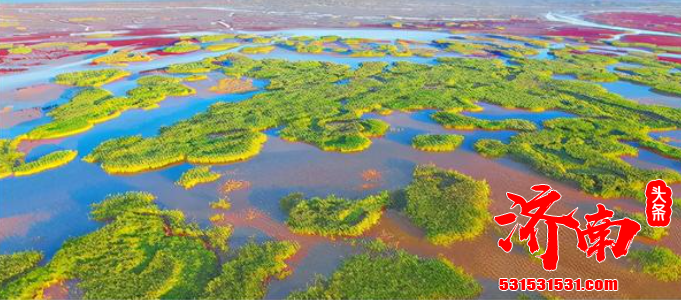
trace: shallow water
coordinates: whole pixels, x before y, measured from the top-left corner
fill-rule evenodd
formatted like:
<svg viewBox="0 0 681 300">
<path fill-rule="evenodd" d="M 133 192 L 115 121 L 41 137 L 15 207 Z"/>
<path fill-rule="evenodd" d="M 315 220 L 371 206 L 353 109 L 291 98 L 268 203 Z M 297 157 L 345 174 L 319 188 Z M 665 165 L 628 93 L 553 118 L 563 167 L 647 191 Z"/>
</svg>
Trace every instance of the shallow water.
<svg viewBox="0 0 681 300">
<path fill-rule="evenodd" d="M 620 80 L 621 81 L 609 82 L 595 82 L 608 90 L 609 92 L 618 94 L 630 100 L 632 100 L 642 104 L 653 105 L 658 105 L 677 108 L 681 108 L 681 97 L 677 96 L 661 94 L 654 91 L 648 86 Z M 554 75 L 552 78 L 562 80 L 575 80 L 575 77 L 571 75 Z"/>
</svg>

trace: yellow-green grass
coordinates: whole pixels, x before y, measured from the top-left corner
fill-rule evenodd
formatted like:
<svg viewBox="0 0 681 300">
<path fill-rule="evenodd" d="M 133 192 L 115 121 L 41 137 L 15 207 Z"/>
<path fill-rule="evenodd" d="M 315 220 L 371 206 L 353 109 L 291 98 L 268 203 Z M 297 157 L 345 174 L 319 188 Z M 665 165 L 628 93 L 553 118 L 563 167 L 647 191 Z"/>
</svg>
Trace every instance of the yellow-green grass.
<svg viewBox="0 0 681 300">
<path fill-rule="evenodd" d="M 189 189 L 197 185 L 202 183 L 206 183 L 218 180 L 223 174 L 211 171 L 210 166 L 199 166 L 188 170 L 182 174 L 180 178 L 175 184 L 182 186 L 186 189 Z"/>
</svg>

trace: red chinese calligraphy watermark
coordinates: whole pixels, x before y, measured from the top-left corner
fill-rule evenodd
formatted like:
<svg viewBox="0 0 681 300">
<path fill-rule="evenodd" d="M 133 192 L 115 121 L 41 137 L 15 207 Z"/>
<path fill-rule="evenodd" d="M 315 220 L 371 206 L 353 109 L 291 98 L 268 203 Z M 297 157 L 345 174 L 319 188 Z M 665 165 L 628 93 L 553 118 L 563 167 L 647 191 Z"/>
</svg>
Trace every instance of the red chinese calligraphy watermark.
<svg viewBox="0 0 681 300">
<path fill-rule="evenodd" d="M 582 230 L 580 222 L 574 217 L 577 207 L 568 214 L 559 216 L 547 214 L 547 212 L 562 196 L 548 185 L 542 184 L 530 187 L 534 191 L 540 193 L 529 201 L 519 195 L 507 192 L 507 198 L 513 202 L 511 209 L 519 205 L 521 209 L 520 215 L 530 218 L 523 227 L 516 223 L 508 236 L 498 241 L 498 246 L 506 252 L 510 252 L 513 246 L 512 237 L 515 231 L 519 227 L 518 232 L 520 241 L 527 241 L 530 253 L 536 253 L 539 249 L 537 234 L 538 230 L 537 226 L 540 221 L 544 221 L 547 228 L 547 240 L 545 252 L 537 257 L 541 259 L 543 268 L 548 271 L 556 271 L 559 258 L 559 250 L 558 239 L 559 225 L 573 230 L 576 234 L 578 241 L 577 247 L 589 257 L 595 255 L 599 263 L 605 261 L 605 248 L 610 248 L 615 258 L 627 255 L 631 242 L 641 229 L 641 225 L 637 222 L 628 218 L 613 220 L 614 212 L 608 209 L 602 204 L 598 204 L 596 213 L 585 215 L 586 227 Z M 518 216 L 512 212 L 493 217 L 496 223 L 503 226 L 516 222 Z M 615 240 L 608 238 L 612 231 L 610 227 L 620 227 Z"/>
<path fill-rule="evenodd" d="M 671 188 L 661 179 L 651 181 L 647 184 L 645 192 L 646 200 L 646 220 L 649 226 L 654 227 L 666 227 L 670 224 L 671 218 L 673 201 Z"/>
</svg>

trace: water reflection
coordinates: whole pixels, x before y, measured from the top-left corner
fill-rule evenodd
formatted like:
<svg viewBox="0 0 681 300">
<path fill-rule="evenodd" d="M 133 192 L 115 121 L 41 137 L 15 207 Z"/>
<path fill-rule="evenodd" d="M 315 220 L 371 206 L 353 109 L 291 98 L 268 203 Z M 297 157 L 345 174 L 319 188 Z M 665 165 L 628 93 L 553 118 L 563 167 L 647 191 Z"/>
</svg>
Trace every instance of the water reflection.
<svg viewBox="0 0 681 300">
<path fill-rule="evenodd" d="M 642 104 L 653 105 L 658 105 L 677 108 L 681 108 L 681 97 L 666 95 L 654 92 L 650 87 L 626 81 L 620 81 L 610 82 L 600 82 L 594 83 L 600 85 L 607 89 L 609 92 L 618 94 L 628 99 Z M 553 78 L 560 80 L 575 80 L 575 77 L 571 75 L 554 75 Z"/>
</svg>

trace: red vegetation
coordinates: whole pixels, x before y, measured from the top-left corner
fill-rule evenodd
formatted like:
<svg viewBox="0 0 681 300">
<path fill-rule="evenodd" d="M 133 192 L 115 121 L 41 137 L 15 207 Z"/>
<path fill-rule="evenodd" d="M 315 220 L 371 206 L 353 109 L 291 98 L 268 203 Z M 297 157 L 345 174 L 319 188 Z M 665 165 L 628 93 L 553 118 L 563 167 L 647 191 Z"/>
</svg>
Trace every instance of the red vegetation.
<svg viewBox="0 0 681 300">
<path fill-rule="evenodd" d="M 631 43 L 645 43 L 652 44 L 660 46 L 674 46 L 681 47 L 681 37 L 668 36 L 648 35 L 629 35 L 623 37 L 620 41 Z"/>
<path fill-rule="evenodd" d="M 645 30 L 666 32 L 677 33 L 681 33 L 681 17 L 649 13 L 625 12 L 613 12 L 611 13 L 604 13 L 587 15 L 585 18 L 588 20 L 599 23 L 615 26 L 638 29 Z"/>
<path fill-rule="evenodd" d="M 558 27 L 549 29 L 543 32 L 542 35 L 553 36 L 571 37 L 582 38 L 587 41 L 595 41 L 595 40 L 612 38 L 614 35 L 622 33 L 622 32 L 614 30 L 594 28 L 580 27 Z"/>
<path fill-rule="evenodd" d="M 0 68 L 0 75 L 10 74 L 13 73 L 17 73 L 22 72 L 27 70 L 27 68 Z"/>
<path fill-rule="evenodd" d="M 674 57 L 670 57 L 658 56 L 658 60 L 672 62 L 679 64 L 681 64 L 681 58 Z"/>
</svg>

